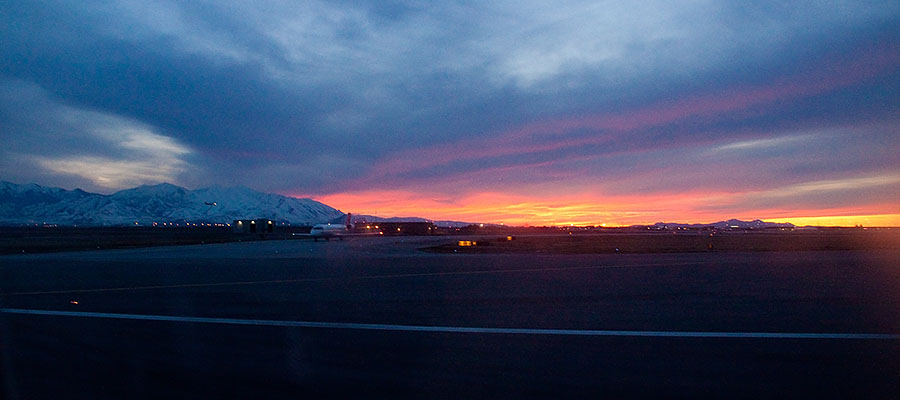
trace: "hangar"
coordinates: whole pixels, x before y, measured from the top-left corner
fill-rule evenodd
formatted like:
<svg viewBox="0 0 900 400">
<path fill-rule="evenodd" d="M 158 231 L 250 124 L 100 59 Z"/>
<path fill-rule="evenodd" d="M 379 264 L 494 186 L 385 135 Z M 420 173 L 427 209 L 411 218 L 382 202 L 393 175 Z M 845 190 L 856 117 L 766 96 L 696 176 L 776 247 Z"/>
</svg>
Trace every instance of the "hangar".
<svg viewBox="0 0 900 400">
<path fill-rule="evenodd" d="M 244 220 L 234 220 L 232 223 L 233 232 L 238 233 L 271 233 L 275 231 L 275 225 L 272 220 L 264 219 L 248 219 Z"/>
</svg>

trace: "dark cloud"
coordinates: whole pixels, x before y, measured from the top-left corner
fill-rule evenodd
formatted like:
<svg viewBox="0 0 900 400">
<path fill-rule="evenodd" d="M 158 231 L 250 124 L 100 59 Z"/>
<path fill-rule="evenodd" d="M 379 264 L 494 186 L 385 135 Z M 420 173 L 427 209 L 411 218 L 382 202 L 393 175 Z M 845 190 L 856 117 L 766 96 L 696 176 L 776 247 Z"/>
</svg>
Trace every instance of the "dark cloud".
<svg viewBox="0 0 900 400">
<path fill-rule="evenodd" d="M 3 179 L 70 185 L 70 181 L 102 186 L 95 178 L 60 174 L 50 160 L 112 163 L 110 168 L 128 165 L 133 174 L 106 187 L 166 179 L 193 186 L 239 183 L 259 189 L 316 195 L 390 185 L 415 190 L 443 185 L 465 192 L 492 190 L 524 191 L 571 185 L 594 187 L 598 193 L 629 193 L 748 186 L 762 189 L 775 180 L 791 183 L 894 173 L 899 169 L 893 130 L 871 128 L 895 125 L 900 112 L 900 6 L 894 2 L 661 2 L 612 4 L 591 2 L 495 2 L 490 5 L 430 4 L 403 1 L 337 2 L 55 2 L 9 1 L 0 6 L 0 113 L 4 143 Z M 162 158 L 126 146 L 128 134 L 100 134 L 114 130 L 141 133 L 159 150 L 170 144 L 180 149 Z M 778 137 L 820 138 L 815 143 L 777 141 Z M 700 167 L 718 171 L 704 176 L 690 170 Z M 756 140 L 757 146 L 720 148 Z M 161 160 L 172 160 L 174 168 L 162 168 Z M 148 173 L 155 166 L 165 173 Z"/>
</svg>

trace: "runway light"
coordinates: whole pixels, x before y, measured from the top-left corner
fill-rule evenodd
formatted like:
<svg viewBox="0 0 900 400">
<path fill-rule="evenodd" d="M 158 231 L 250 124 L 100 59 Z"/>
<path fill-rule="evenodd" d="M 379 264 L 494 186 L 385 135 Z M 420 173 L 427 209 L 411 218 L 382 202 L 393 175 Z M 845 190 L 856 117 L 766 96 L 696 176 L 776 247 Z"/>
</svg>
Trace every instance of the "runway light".
<svg viewBox="0 0 900 400">
<path fill-rule="evenodd" d="M 461 247 L 467 247 L 476 246 L 477 244 L 477 242 L 475 241 L 471 241 L 466 240 L 462 241 L 458 241 L 458 246 Z"/>
<path fill-rule="evenodd" d="M 70 304 L 77 305 L 79 304 L 79 302 L 74 300 L 72 300 L 71 299 Z"/>
<path fill-rule="evenodd" d="M 507 236 L 506 239 L 508 241 L 512 241 L 514 238 L 511 236 Z"/>
</svg>

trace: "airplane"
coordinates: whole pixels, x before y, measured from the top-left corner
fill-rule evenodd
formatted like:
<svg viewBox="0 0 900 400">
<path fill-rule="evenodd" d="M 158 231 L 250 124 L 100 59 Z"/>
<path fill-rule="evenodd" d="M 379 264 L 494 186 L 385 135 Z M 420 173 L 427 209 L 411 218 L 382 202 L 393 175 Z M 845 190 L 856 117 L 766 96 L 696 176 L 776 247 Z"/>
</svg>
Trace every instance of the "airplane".
<svg viewBox="0 0 900 400">
<path fill-rule="evenodd" d="M 317 242 L 319 238 L 325 239 L 327 241 L 334 237 L 343 240 L 343 237 L 354 236 L 364 236 L 383 235 L 383 232 L 353 232 L 353 226 L 351 218 L 352 214 L 348 213 L 344 225 L 331 223 L 321 224 L 317 224 L 312 227 L 309 234 L 295 233 L 291 234 L 294 236 L 311 237 Z"/>
</svg>

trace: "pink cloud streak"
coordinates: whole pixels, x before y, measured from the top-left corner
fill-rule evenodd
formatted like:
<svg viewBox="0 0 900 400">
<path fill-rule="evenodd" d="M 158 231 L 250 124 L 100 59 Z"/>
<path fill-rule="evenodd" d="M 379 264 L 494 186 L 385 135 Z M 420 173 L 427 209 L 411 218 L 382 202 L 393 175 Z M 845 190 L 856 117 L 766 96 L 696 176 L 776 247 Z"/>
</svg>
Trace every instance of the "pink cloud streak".
<svg viewBox="0 0 900 400">
<path fill-rule="evenodd" d="M 536 122 L 503 132 L 499 136 L 428 147 L 393 155 L 375 165 L 368 175 L 362 181 L 375 181 L 390 176 L 456 162 L 511 155 L 536 153 L 583 146 L 607 143 L 635 130 L 662 125 L 694 117 L 713 117 L 783 100 L 812 96 L 846 87 L 895 69 L 900 63 L 900 51 L 890 47 L 863 52 L 851 62 L 840 61 L 829 64 L 810 72 L 780 79 L 763 86 L 736 86 L 717 93 L 659 102 L 650 106 L 616 114 L 601 114 L 579 118 L 567 118 Z M 592 137 L 566 138 L 566 134 L 577 129 L 590 129 L 601 133 Z M 549 143 L 528 143 L 534 139 L 543 137 L 555 140 Z"/>
</svg>

